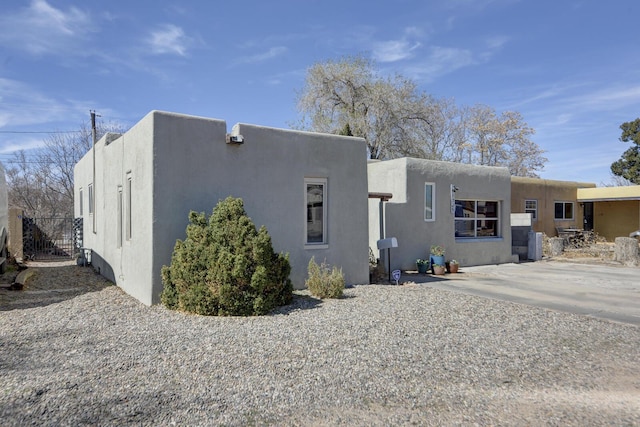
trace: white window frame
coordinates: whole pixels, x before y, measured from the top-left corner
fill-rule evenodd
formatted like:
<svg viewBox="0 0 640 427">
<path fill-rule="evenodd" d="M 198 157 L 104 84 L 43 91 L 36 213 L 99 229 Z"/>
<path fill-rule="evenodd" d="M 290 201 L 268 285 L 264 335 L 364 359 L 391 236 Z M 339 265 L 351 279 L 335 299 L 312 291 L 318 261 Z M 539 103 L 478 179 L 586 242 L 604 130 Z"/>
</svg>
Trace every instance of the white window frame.
<svg viewBox="0 0 640 427">
<path fill-rule="evenodd" d="M 532 219 L 533 221 L 537 221 L 538 217 L 538 200 L 536 199 L 526 199 L 524 202 L 524 212 L 527 213 L 531 213 L 532 215 Z M 528 207 L 527 204 L 531 203 L 535 206 L 533 207 Z"/>
<path fill-rule="evenodd" d="M 126 176 L 125 204 L 125 240 L 129 242 L 132 238 L 132 226 L 133 228 L 132 219 L 132 199 L 133 201 L 132 192 L 132 176 L 130 170 Z"/>
<path fill-rule="evenodd" d="M 117 188 L 117 228 L 116 226 L 117 232 L 117 248 L 122 248 L 124 229 L 123 231 L 124 204 L 123 187 L 119 185 Z"/>
<path fill-rule="evenodd" d="M 491 240 L 502 239 L 501 226 L 502 221 L 501 214 L 501 206 L 502 202 L 498 200 L 482 199 L 456 199 L 455 202 L 457 211 L 457 202 L 474 202 L 474 216 L 467 216 L 459 217 L 454 215 L 454 230 L 455 228 L 455 223 L 459 221 L 480 221 L 485 220 L 496 221 L 496 236 L 478 236 L 477 222 L 473 227 L 474 231 L 474 236 L 455 236 L 456 240 L 471 241 Z M 489 202 L 496 203 L 496 217 L 478 217 L 478 202 Z"/>
<path fill-rule="evenodd" d="M 94 211 L 94 207 L 95 199 L 93 184 L 89 184 L 88 187 L 88 192 L 89 204 L 88 209 L 89 215 L 93 215 Z"/>
<path fill-rule="evenodd" d="M 554 204 L 554 220 L 557 221 L 571 221 L 575 220 L 575 203 L 571 201 L 555 201 Z M 558 204 L 562 204 L 562 213 L 563 217 L 561 218 L 557 218 L 556 215 L 556 205 Z M 565 218 L 566 208 L 567 204 L 572 206 L 571 212 L 572 216 L 570 218 L 566 217 Z"/>
<path fill-rule="evenodd" d="M 424 222 L 434 222 L 436 219 L 436 184 L 433 182 L 425 182 L 425 189 L 424 194 L 425 198 L 424 207 Z M 427 205 L 428 201 L 427 196 L 427 188 L 431 188 L 431 206 Z M 430 218 L 427 216 L 430 211 Z"/>
<path fill-rule="evenodd" d="M 304 209 L 304 247 L 307 249 L 324 249 L 328 248 L 328 236 L 327 232 L 328 228 L 328 182 L 327 178 L 304 178 L 304 198 L 305 202 Z M 322 240 L 319 242 L 309 242 L 309 225 L 315 221 L 309 219 L 311 215 L 312 219 L 316 213 L 314 212 L 309 212 L 308 189 L 310 185 L 322 185 L 322 208 L 321 212 L 322 218 Z"/>
<path fill-rule="evenodd" d="M 83 205 L 83 189 L 82 186 L 79 190 L 79 217 L 83 217 L 84 210 Z"/>
</svg>

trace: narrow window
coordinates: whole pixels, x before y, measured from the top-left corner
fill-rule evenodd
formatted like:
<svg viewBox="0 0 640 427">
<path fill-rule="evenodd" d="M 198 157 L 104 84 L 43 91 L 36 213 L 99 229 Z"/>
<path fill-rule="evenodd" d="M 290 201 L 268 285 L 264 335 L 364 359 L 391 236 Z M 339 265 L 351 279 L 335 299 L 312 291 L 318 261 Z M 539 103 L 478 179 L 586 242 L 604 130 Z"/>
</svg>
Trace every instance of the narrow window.
<svg viewBox="0 0 640 427">
<path fill-rule="evenodd" d="M 117 247 L 120 248 L 122 247 L 123 233 L 123 191 L 122 186 L 118 186 L 117 197 Z"/>
<path fill-rule="evenodd" d="M 89 206 L 88 205 L 89 210 L 89 214 L 92 215 L 94 211 L 94 197 L 93 184 L 89 184 L 88 188 Z"/>
<path fill-rule="evenodd" d="M 424 221 L 435 221 L 435 183 L 425 183 L 425 200 Z"/>
<path fill-rule="evenodd" d="M 83 190 L 81 187 L 79 190 L 79 217 L 82 217 L 83 215 Z"/>
<path fill-rule="evenodd" d="M 306 211 L 305 234 L 305 243 L 309 245 L 327 245 L 327 239 L 327 183 L 327 179 L 307 178 L 305 181 L 305 197 Z"/>
<path fill-rule="evenodd" d="M 532 220 L 535 221 L 537 220 L 537 200 L 525 200 L 525 213 L 530 213 L 531 215 Z"/>
<path fill-rule="evenodd" d="M 127 173 L 126 190 L 126 218 L 125 222 L 126 234 L 126 239 L 127 241 L 131 240 L 132 236 L 132 199 L 133 201 L 132 194 L 132 177 L 130 172 Z"/>
</svg>

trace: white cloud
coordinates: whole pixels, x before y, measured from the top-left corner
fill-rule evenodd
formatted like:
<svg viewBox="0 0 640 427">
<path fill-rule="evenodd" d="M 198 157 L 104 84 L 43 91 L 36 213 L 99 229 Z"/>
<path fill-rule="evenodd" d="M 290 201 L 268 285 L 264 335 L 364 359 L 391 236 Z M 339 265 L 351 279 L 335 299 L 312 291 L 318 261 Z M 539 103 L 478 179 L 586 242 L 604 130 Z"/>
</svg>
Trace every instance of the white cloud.
<svg viewBox="0 0 640 427">
<path fill-rule="evenodd" d="M 246 64 L 264 62 L 285 54 L 289 50 L 283 46 L 276 46 L 268 49 L 267 51 L 253 55 L 240 58 L 236 63 L 242 63 Z"/>
<path fill-rule="evenodd" d="M 186 56 L 188 48 L 192 42 L 190 38 L 186 36 L 183 30 L 179 27 L 172 24 L 165 24 L 158 29 L 151 32 L 147 42 L 151 49 L 152 53 L 157 54 L 176 54 L 182 56 Z"/>
<path fill-rule="evenodd" d="M 79 40 L 83 39 L 87 34 L 96 30 L 88 14 L 75 7 L 71 7 L 66 11 L 54 7 L 44 0 L 33 0 L 29 6 L 15 13 L 4 13 L 0 20 L 0 44 L 16 49 L 23 49 L 32 54 L 39 55 L 73 51 Z"/>
<path fill-rule="evenodd" d="M 427 81 L 431 81 L 440 76 L 447 74 L 464 67 L 472 65 L 476 62 L 471 51 L 464 49 L 435 46 L 430 48 L 427 57 L 423 60 L 409 67 L 405 67 L 405 72 L 411 77 L 420 80 Z"/>
<path fill-rule="evenodd" d="M 402 37 L 396 40 L 391 40 L 376 42 L 373 43 L 372 55 L 375 60 L 382 62 L 394 62 L 410 58 L 414 56 L 414 51 L 422 46 L 421 42 L 414 39 L 421 39 L 424 35 L 423 30 L 417 27 L 408 27 L 404 29 Z"/>
<path fill-rule="evenodd" d="M 413 51 L 421 46 L 421 44 L 416 42 L 412 44 L 405 40 L 395 40 L 391 41 L 381 42 L 374 44 L 373 54 L 373 58 L 381 62 L 393 62 L 409 58 L 413 56 Z"/>
</svg>

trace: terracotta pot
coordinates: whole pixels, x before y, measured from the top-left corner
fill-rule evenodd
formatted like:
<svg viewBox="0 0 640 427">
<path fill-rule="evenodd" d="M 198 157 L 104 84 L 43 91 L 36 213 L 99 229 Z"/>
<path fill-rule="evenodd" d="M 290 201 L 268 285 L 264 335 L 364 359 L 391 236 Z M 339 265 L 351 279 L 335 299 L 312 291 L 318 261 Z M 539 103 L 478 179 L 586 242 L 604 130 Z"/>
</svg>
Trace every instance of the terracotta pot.
<svg viewBox="0 0 640 427">
<path fill-rule="evenodd" d="M 443 266 L 434 266 L 433 269 L 434 274 L 437 275 L 444 275 L 445 273 L 445 267 Z"/>
<path fill-rule="evenodd" d="M 450 264 L 449 267 L 451 273 L 458 273 L 459 268 L 459 264 Z"/>
</svg>

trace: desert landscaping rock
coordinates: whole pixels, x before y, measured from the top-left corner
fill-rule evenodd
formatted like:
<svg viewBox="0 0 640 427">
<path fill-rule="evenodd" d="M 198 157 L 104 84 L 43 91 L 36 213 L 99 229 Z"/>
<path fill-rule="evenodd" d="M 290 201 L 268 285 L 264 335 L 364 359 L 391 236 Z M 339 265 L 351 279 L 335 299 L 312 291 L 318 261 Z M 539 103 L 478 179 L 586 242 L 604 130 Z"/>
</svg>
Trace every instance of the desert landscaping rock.
<svg viewBox="0 0 640 427">
<path fill-rule="evenodd" d="M 298 291 L 293 303 L 266 316 L 249 318 L 210 318 L 169 311 L 160 306 L 146 307 L 87 268 L 67 266 L 47 269 L 41 267 L 22 292 L 0 290 L 0 417 L 3 425 L 321 425 L 640 425 L 640 328 L 572 314 L 481 298 L 419 285 L 364 285 L 346 289 L 344 299 L 322 301 Z"/>
</svg>

